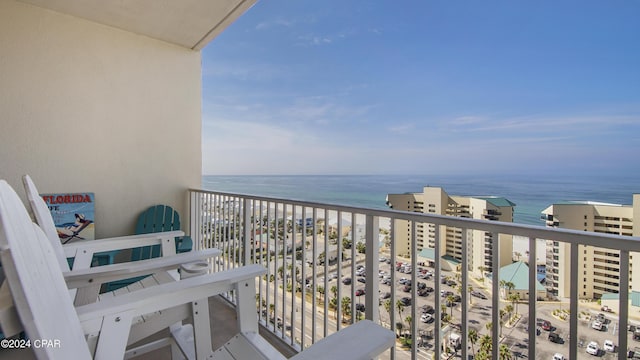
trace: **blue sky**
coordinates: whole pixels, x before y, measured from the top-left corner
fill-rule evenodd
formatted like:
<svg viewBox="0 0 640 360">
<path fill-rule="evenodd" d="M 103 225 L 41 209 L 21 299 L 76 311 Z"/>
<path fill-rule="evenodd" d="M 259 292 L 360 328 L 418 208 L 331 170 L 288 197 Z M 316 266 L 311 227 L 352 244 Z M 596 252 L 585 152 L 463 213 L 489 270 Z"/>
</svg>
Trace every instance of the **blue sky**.
<svg viewBox="0 0 640 360">
<path fill-rule="evenodd" d="M 638 176 L 640 167 L 640 1 L 409 1 L 261 0 L 203 50 L 203 174 L 222 175 L 267 174 L 425 174 L 505 173 L 618 174 Z"/>
</svg>

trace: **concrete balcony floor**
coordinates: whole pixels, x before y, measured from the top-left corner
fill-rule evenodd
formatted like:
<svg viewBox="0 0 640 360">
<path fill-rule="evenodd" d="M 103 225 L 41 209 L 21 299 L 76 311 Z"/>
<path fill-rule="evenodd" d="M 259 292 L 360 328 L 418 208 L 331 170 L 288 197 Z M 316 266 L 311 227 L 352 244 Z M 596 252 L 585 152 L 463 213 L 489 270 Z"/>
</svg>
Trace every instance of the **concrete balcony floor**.
<svg viewBox="0 0 640 360">
<path fill-rule="evenodd" d="M 217 296 L 209 299 L 209 303 L 211 320 L 212 344 L 214 349 L 220 347 L 238 332 L 236 313 L 235 308 L 224 299 Z M 26 360 L 37 359 L 31 349 L 0 349 L 0 360 Z M 261 328 L 259 333 L 276 348 L 288 358 L 296 354 L 289 347 L 268 331 Z M 144 360 L 171 360 L 169 347 L 168 347 L 134 358 Z M 158 338 L 166 335 L 166 331 L 149 339 Z"/>
</svg>

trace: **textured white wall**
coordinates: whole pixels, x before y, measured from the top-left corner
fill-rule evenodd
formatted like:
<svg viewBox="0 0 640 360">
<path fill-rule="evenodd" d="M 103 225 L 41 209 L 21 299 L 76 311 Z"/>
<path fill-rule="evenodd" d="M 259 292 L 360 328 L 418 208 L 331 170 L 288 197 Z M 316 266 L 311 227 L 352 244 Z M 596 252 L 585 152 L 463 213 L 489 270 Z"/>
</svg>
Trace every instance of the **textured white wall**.
<svg viewBox="0 0 640 360">
<path fill-rule="evenodd" d="M 131 233 L 137 214 L 148 206 L 159 203 L 171 204 L 181 212 L 184 230 L 187 220 L 186 191 L 187 187 L 201 187 L 201 57 L 200 53 L 127 32 L 13 1 L 0 1 L 0 178 L 6 179 L 22 196 L 21 175 L 29 173 L 41 192 L 94 192 L 96 200 L 96 236 L 101 237 Z"/>
</svg>

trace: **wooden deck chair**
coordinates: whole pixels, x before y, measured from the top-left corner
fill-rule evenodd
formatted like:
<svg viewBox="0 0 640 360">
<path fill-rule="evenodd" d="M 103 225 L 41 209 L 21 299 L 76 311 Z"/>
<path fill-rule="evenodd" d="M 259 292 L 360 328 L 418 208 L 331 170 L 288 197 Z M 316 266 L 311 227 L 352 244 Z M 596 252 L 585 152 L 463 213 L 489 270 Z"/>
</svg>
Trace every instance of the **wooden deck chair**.
<svg viewBox="0 0 640 360">
<path fill-rule="evenodd" d="M 180 218 L 178 212 L 171 207 L 166 205 L 156 205 L 150 207 L 139 215 L 136 223 L 135 234 L 137 235 L 162 232 L 177 231 L 181 230 Z M 135 261 L 157 257 L 161 256 L 161 250 L 160 246 L 150 246 L 131 249 L 131 261 Z M 192 239 L 188 236 L 181 236 L 175 238 L 176 253 L 181 253 L 191 251 L 192 247 Z M 98 266 L 114 263 L 114 259 L 118 251 L 95 254 L 94 260 Z M 108 292 L 116 289 L 127 284 L 112 284 Z"/>
<path fill-rule="evenodd" d="M 172 207 L 165 205 L 156 205 L 150 207 L 138 216 L 135 232 L 137 235 L 163 232 L 180 231 L 181 227 L 179 214 Z M 153 258 L 161 256 L 162 250 L 160 245 L 132 248 L 130 261 L 136 261 Z M 114 291 L 143 279 L 145 277 L 136 277 L 107 283 L 103 290 L 106 292 Z M 192 247 L 192 239 L 188 236 L 180 236 L 175 238 L 176 253 L 182 253 L 191 251 Z M 117 251 L 98 254 L 96 256 L 99 265 L 111 263 Z"/>
<path fill-rule="evenodd" d="M 206 359 L 286 359 L 258 334 L 255 300 L 256 278 L 267 272 L 262 266 L 252 265 L 151 287 L 91 304 L 74 308 L 52 247 L 39 227 L 33 223 L 17 195 L 4 180 L 0 180 L 0 259 L 6 270 L 6 275 L 20 318 L 30 339 L 47 339 L 47 345 L 33 348 L 38 359 L 119 359 L 143 354 L 164 346 L 171 346 L 173 358 Z M 365 319 L 318 342 L 292 359 L 373 359 L 394 344 L 395 334 Z M 137 315 L 186 305 L 190 308 L 194 324 L 171 327 L 172 338 L 159 340 L 134 349 L 125 349 L 131 328 L 131 320 Z M 237 314 L 240 333 L 222 348 L 214 352 L 211 348 L 211 339 L 207 298 L 228 290 L 234 290 L 238 299 Z M 166 261 L 167 257 L 153 260 Z M 94 272 L 99 268 L 85 269 Z"/>
</svg>

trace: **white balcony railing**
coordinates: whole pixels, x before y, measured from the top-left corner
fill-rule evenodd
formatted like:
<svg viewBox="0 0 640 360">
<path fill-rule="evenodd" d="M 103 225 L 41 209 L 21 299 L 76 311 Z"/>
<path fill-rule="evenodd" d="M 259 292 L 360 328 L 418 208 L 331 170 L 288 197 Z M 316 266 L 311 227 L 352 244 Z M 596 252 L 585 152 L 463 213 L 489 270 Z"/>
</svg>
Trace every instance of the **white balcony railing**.
<svg viewBox="0 0 640 360">
<path fill-rule="evenodd" d="M 447 324 L 441 320 L 441 313 L 452 311 L 442 306 L 446 300 L 439 296 L 441 288 L 440 275 L 445 273 L 438 260 L 434 262 L 434 293 L 425 299 L 435 308 L 433 333 L 425 333 L 418 321 L 421 314 L 417 286 L 412 286 L 408 296 L 393 290 L 399 279 L 393 265 L 397 257 L 393 226 L 398 223 L 413 229 L 409 252 L 415 270 L 418 264 L 418 250 L 415 239 L 417 226 L 424 224 L 434 224 L 435 239 L 447 237 L 443 227 L 462 228 L 462 251 L 459 278 L 461 290 L 477 284 L 470 275 L 474 270 L 468 266 L 471 254 L 470 231 L 477 230 L 491 233 L 494 240 L 501 234 L 528 238 L 528 252 L 535 262 L 537 240 L 549 240 L 570 244 L 570 289 L 568 325 L 564 355 L 575 360 L 586 336 L 579 334 L 579 245 L 603 247 L 620 252 L 619 267 L 620 299 L 629 299 L 629 252 L 640 252 L 640 238 L 577 231 L 437 215 L 363 208 L 190 189 L 190 230 L 196 249 L 214 247 L 223 250 L 223 256 L 213 264 L 213 272 L 251 263 L 262 263 L 267 269 L 267 275 L 258 281 L 258 316 L 264 326 L 296 350 L 306 347 L 356 320 L 363 304 L 363 317 L 383 324 L 396 332 L 395 323 L 406 321 L 405 314 L 416 320 L 409 323 L 408 336 L 412 340 L 409 347 L 402 347 L 399 342 L 388 354 L 389 359 L 412 358 L 440 358 L 443 354 L 448 333 L 454 326 L 459 334 L 469 334 L 470 310 L 469 291 L 461 291 L 459 324 Z M 541 346 L 527 346 L 539 342 L 535 322 L 540 301 L 532 296 L 521 304 L 529 309 L 522 317 L 532 320 L 518 326 L 526 326 L 520 348 L 523 356 L 533 359 L 540 358 Z M 628 345 L 627 329 L 630 302 L 620 300 L 617 325 L 617 358 L 626 359 Z M 489 297 L 490 323 L 500 325 L 502 318 L 499 309 L 505 305 L 498 295 L 502 290 L 498 277 L 494 276 L 487 286 Z M 387 265 L 379 261 L 382 256 L 392 259 L 391 270 L 390 312 L 385 309 L 384 301 L 379 301 L 379 269 Z M 500 352 L 502 325 L 485 330 L 483 324 L 473 325 L 491 337 L 491 359 L 501 358 Z M 462 345 L 455 355 L 466 360 L 479 345 L 466 336 L 462 336 Z M 359 265 L 364 265 L 365 285 L 343 285 L 330 277 L 356 279 Z M 495 241 L 492 245 L 490 274 L 499 272 L 501 242 Z M 528 281 L 528 294 L 536 294 L 537 266 L 529 266 Z M 396 307 L 397 302 L 403 295 L 413 299 L 406 313 Z M 439 246 L 433 249 L 435 260 L 445 255 Z M 410 274 L 412 284 L 418 284 L 417 270 Z M 363 241 L 365 253 L 359 254 L 356 244 Z M 364 287 L 365 294 L 357 297 L 356 288 Z M 322 252 L 327 261 L 322 262 Z"/>
</svg>

